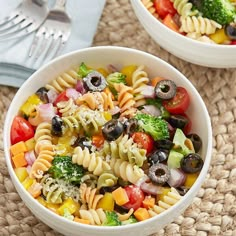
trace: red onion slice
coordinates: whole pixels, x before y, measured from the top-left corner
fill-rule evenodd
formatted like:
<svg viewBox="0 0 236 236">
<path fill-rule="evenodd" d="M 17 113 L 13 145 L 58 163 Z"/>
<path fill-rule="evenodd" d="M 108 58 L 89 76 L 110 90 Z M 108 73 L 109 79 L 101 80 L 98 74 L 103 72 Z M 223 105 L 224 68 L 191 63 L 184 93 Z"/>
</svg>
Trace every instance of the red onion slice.
<svg viewBox="0 0 236 236">
<path fill-rule="evenodd" d="M 83 95 L 84 94 L 87 92 L 85 88 L 82 80 L 78 80 L 76 85 L 75 88 L 77 91 Z"/>
<path fill-rule="evenodd" d="M 185 173 L 178 169 L 174 168 L 171 168 L 173 169 L 170 169 L 170 177 L 167 182 L 171 187 L 178 187 L 184 184 L 185 180 L 186 180 L 186 176 Z"/>
<path fill-rule="evenodd" d="M 153 105 L 145 105 L 142 110 L 142 112 L 143 112 L 150 115 L 158 117 L 161 115 L 160 109 Z"/>
<path fill-rule="evenodd" d="M 154 87 L 152 86 L 147 85 L 145 86 L 144 86 L 141 92 L 142 95 L 146 98 L 155 98 L 155 94 Z"/>
<path fill-rule="evenodd" d="M 66 91 L 66 96 L 69 98 L 73 98 L 71 99 L 75 100 L 82 95 L 81 94 L 81 93 L 76 90 L 77 89 L 71 88 L 67 88 Z"/>
<path fill-rule="evenodd" d="M 29 151 L 25 153 L 25 158 L 29 166 L 32 166 L 34 162 L 36 159 L 35 154 L 33 150 Z"/>
<path fill-rule="evenodd" d="M 151 182 L 144 182 L 140 185 L 140 189 L 144 192 L 148 194 L 154 195 L 161 194 L 163 191 L 163 187 L 158 185 L 156 185 Z"/>
<path fill-rule="evenodd" d="M 51 90 L 48 91 L 47 94 L 49 102 L 49 103 L 53 103 L 56 99 L 58 95 L 58 93 L 56 91 L 51 89 Z"/>
</svg>

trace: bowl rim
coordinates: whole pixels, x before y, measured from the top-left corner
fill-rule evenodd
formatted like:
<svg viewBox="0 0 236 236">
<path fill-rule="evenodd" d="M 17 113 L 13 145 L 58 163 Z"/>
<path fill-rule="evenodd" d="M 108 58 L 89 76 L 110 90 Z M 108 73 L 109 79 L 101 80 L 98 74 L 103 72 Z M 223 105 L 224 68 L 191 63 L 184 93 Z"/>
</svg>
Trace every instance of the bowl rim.
<svg viewBox="0 0 236 236">
<path fill-rule="evenodd" d="M 9 172 L 14 185 L 17 183 L 17 187 L 21 188 L 17 193 L 21 192 L 27 195 L 31 203 L 35 205 L 42 210 L 45 214 L 54 218 L 68 225 L 79 228 L 89 231 L 100 231 L 109 232 L 115 230 L 120 230 L 121 231 L 135 228 L 138 225 L 140 227 L 154 223 L 158 220 L 161 220 L 163 216 L 175 211 L 184 201 L 188 196 L 192 195 L 191 200 L 196 195 L 198 191 L 195 191 L 202 185 L 205 178 L 207 174 L 210 165 L 212 150 L 212 131 L 211 122 L 206 106 L 197 90 L 189 80 L 178 70 L 170 64 L 162 59 L 147 52 L 136 49 L 126 47 L 116 46 L 95 46 L 77 50 L 60 56 L 59 56 L 43 66 L 31 75 L 24 83 L 16 93 L 10 105 L 5 118 L 4 125 L 3 137 L 5 158 L 7 166 Z M 113 50 L 118 51 L 122 50 L 128 53 L 130 52 L 143 55 L 157 61 L 162 64 L 166 66 L 171 70 L 180 75 L 185 82 L 191 87 L 193 92 L 198 98 L 200 105 L 203 109 L 206 116 L 206 123 L 208 134 L 208 143 L 206 147 L 206 153 L 203 167 L 199 175 L 197 180 L 187 193 L 183 197 L 182 199 L 175 204 L 170 208 L 166 210 L 159 215 L 155 216 L 143 221 L 132 224 L 117 226 L 103 226 L 80 224 L 80 223 L 68 220 L 54 213 L 44 206 L 42 205 L 27 192 L 19 181 L 15 174 L 11 161 L 7 138 L 10 133 L 8 128 L 11 124 L 10 123 L 11 111 L 14 109 L 13 106 L 18 96 L 20 96 L 22 90 L 23 90 L 30 84 L 34 77 L 57 62 L 71 57 L 82 52 L 96 51 L 97 50 Z M 23 202 L 25 201 L 21 198 Z"/>
<path fill-rule="evenodd" d="M 208 49 L 223 50 L 227 50 L 226 52 L 230 51 L 233 49 L 231 48 L 236 48 L 236 45 L 217 44 L 210 43 L 206 43 L 190 38 L 183 35 L 172 30 L 166 26 L 158 19 L 153 16 L 147 9 L 143 4 L 142 1 L 130 0 L 133 7 L 136 5 L 139 5 L 142 9 L 142 11 L 146 13 L 147 17 L 151 20 L 154 25 L 155 23 L 155 22 L 165 31 L 169 33 L 170 33 L 171 37 L 176 37 L 177 40 L 185 40 L 189 43 L 196 47 L 202 47 L 204 51 L 204 49 Z"/>
</svg>

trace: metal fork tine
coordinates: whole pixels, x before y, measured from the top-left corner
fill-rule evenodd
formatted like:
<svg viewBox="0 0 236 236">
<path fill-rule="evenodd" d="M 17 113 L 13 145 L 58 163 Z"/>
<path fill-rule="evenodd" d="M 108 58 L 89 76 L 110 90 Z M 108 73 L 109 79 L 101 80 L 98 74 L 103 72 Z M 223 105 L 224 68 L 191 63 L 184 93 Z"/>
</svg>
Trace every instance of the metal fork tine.
<svg viewBox="0 0 236 236">
<path fill-rule="evenodd" d="M 15 22 L 11 22 L 13 23 L 7 27 L 6 27 L 2 29 L 0 29 L 0 34 L 6 32 L 4 31 L 9 31 L 14 28 L 19 26 L 19 25 L 25 21 L 25 19 L 23 18 L 19 19 L 21 18 L 17 19 L 19 18 L 14 18 L 18 20 L 14 21 L 16 20 L 12 20 Z"/>
<path fill-rule="evenodd" d="M 14 18 L 18 16 L 18 13 L 14 12 L 16 13 L 11 14 L 10 16 L 6 17 L 2 20 L 0 22 L 0 27 L 1 27 L 7 24 L 11 21 L 15 19 Z"/>
<path fill-rule="evenodd" d="M 33 41 L 32 46 L 31 44 L 30 50 L 28 55 L 30 58 L 33 54 L 34 53 L 39 41 L 39 36 L 36 34 Z"/>
</svg>

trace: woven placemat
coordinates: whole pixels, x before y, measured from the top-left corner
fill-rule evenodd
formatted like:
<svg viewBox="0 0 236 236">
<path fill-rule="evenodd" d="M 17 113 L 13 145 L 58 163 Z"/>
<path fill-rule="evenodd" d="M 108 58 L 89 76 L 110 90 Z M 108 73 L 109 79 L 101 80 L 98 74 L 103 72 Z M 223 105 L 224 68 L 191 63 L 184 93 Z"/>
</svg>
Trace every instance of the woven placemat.
<svg viewBox="0 0 236 236">
<path fill-rule="evenodd" d="M 236 69 L 212 69 L 194 65 L 179 59 L 160 48 L 148 35 L 138 21 L 132 10 L 131 6 L 128 0 L 107 0 L 105 8 L 95 36 L 93 46 L 104 45 L 116 45 L 139 49 L 150 53 L 159 57 L 168 62 L 181 71 L 193 84 L 197 89 L 205 102 L 211 117 L 213 129 L 213 152 L 211 166 L 207 177 L 202 187 L 192 203 L 182 215 L 177 218 L 174 222 L 168 225 L 162 230 L 158 232 L 155 236 L 177 236 L 181 235 L 196 236 L 236 236 L 236 157 L 236 125 L 235 121 L 236 117 Z M 29 236 L 33 235 L 42 236 L 51 236 L 60 235 L 38 220 L 29 210 L 24 204 L 18 195 L 10 179 L 5 163 L 3 149 L 3 144 L 1 139 L 0 144 L 0 236 L 11 235 Z M 13 97 L 16 91 L 14 88 L 2 86 L 0 89 L 0 114 L 1 124 L 0 131 L 2 135 L 3 124 L 6 112 Z"/>
</svg>

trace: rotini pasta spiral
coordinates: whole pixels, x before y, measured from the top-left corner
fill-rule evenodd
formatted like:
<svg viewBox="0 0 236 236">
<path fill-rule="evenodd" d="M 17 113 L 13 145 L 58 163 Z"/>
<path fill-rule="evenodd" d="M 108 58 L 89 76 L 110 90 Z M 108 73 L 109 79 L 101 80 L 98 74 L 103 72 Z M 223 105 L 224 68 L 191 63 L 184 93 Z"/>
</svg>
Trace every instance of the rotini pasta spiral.
<svg viewBox="0 0 236 236">
<path fill-rule="evenodd" d="M 111 93 L 99 92 L 89 92 L 80 97 L 76 100 L 76 104 L 79 105 L 85 105 L 91 109 L 93 110 L 97 109 L 99 110 L 106 111 L 114 108 L 114 104 L 112 99 L 112 95 Z"/>
<path fill-rule="evenodd" d="M 128 181 L 134 184 L 142 177 L 145 175 L 142 169 L 140 168 L 136 165 L 130 164 L 129 162 L 121 160 L 122 159 L 111 158 L 110 164 L 111 168 L 115 174 L 117 176 L 121 178 L 125 181 Z"/>
<path fill-rule="evenodd" d="M 208 36 L 200 34 L 201 33 L 192 32 L 194 33 L 187 33 L 185 36 L 190 38 L 193 39 L 197 40 L 201 42 L 207 43 L 211 43 L 215 44 L 215 42 L 208 37 Z"/>
<path fill-rule="evenodd" d="M 174 7 L 177 11 L 179 14 L 179 15 L 183 16 L 183 17 L 196 15 L 198 12 L 197 10 L 193 10 L 192 12 L 192 7 L 193 7 L 192 3 L 189 2 L 189 0 L 171 0 L 173 3 Z"/>
<path fill-rule="evenodd" d="M 51 90 L 53 90 L 59 93 L 63 92 L 66 88 L 74 87 L 77 82 L 77 81 L 79 77 L 77 72 L 73 69 L 70 70 L 60 75 L 56 78 L 49 84 L 45 85 L 46 89 Z"/>
<path fill-rule="evenodd" d="M 60 179 L 56 179 L 52 178 L 49 174 L 46 174 L 41 180 L 42 190 L 43 194 L 46 198 L 46 201 L 49 203 L 62 203 L 65 199 L 70 197 L 71 198 L 75 200 L 77 203 L 80 199 L 79 188 L 75 186 Z"/>
<path fill-rule="evenodd" d="M 158 13 L 157 15 L 156 10 L 152 1 L 150 0 L 141 0 L 141 1 L 145 7 L 154 17 L 158 18 Z"/>
<path fill-rule="evenodd" d="M 95 175 L 97 176 L 101 175 L 104 171 L 110 170 L 111 168 L 107 162 L 103 160 L 101 156 L 98 156 L 94 153 L 90 153 L 87 147 L 86 147 L 83 149 L 79 146 L 74 149 L 74 153 L 72 157 L 72 162 L 82 166 L 87 169 Z"/>
<path fill-rule="evenodd" d="M 52 128 L 51 123 L 47 122 L 42 122 L 44 123 L 39 124 L 36 129 L 34 136 L 35 142 L 36 142 L 35 147 L 35 152 L 38 154 L 40 151 L 41 147 L 45 144 L 50 144 L 52 143 L 51 126 Z"/>
<path fill-rule="evenodd" d="M 57 108 L 59 108 L 59 112 L 61 113 L 63 117 L 66 116 L 70 116 L 74 115 L 78 108 L 79 107 L 75 104 L 73 99 L 71 97 L 68 101 L 64 101 L 57 103 Z"/>
<path fill-rule="evenodd" d="M 30 172 L 30 177 L 33 178 L 42 178 L 44 172 L 45 172 L 50 168 L 52 164 L 51 163 L 54 158 L 54 147 L 52 143 L 51 128 L 51 124 L 47 122 L 42 122 L 36 129 L 34 137 L 36 142 L 35 149 L 36 154 L 38 154 L 37 158 L 33 164 L 31 169 Z"/>
<path fill-rule="evenodd" d="M 60 185 L 59 185 L 57 181 L 48 175 L 46 175 L 42 178 L 41 182 L 42 186 L 42 192 L 45 197 L 47 202 L 50 203 L 56 203 L 56 204 L 64 202 L 63 201 L 63 196 L 64 192 Z"/>
<path fill-rule="evenodd" d="M 85 107 L 82 108 L 81 108 L 72 116 L 62 117 L 62 119 L 66 127 L 65 126 L 65 130 L 69 129 L 71 132 L 76 131 L 80 131 L 81 129 L 87 133 L 96 133 L 99 131 L 99 127 L 103 126 L 107 121 L 104 117 L 103 113 L 97 110 L 92 110 Z"/>
<path fill-rule="evenodd" d="M 85 184 L 83 184 L 85 183 L 81 184 L 79 191 L 80 195 L 80 200 L 82 203 L 83 204 L 87 204 L 89 210 L 90 209 L 96 209 L 99 201 L 103 196 L 103 194 L 99 194 L 97 193 L 98 189 L 97 188 L 93 188 L 89 187 Z"/>
<path fill-rule="evenodd" d="M 103 209 L 100 208 L 95 210 L 94 209 L 86 210 L 79 209 L 81 210 L 79 210 L 80 218 L 82 219 L 89 220 L 89 221 L 91 225 L 102 225 L 106 220 L 106 215 Z"/>
<path fill-rule="evenodd" d="M 81 183 L 84 183 L 88 186 L 94 188 L 97 186 L 98 176 L 94 175 L 90 173 L 86 173 L 81 179 Z"/>
<path fill-rule="evenodd" d="M 132 141 L 134 140 L 127 135 L 126 135 L 119 137 L 117 140 L 109 142 L 105 141 L 103 147 L 101 151 L 102 154 L 109 155 L 112 157 L 123 160 L 123 161 L 127 161 L 132 164 L 136 164 L 138 166 L 142 166 L 144 161 L 145 159 L 146 161 L 146 150 L 144 149 L 139 148 L 137 144 Z"/>
<path fill-rule="evenodd" d="M 162 212 L 168 209 L 173 205 L 177 203 L 181 198 L 181 196 L 175 188 L 171 187 L 171 190 L 166 194 L 168 195 L 164 196 L 163 201 L 159 200 L 157 205 L 154 205 L 153 209 L 150 209 L 149 212 L 150 216 L 154 216 L 161 213 Z"/>
<path fill-rule="evenodd" d="M 116 185 L 118 178 L 112 173 L 105 172 L 101 174 L 98 179 L 97 184 L 97 188 L 100 189 L 102 187 L 110 187 Z"/>
<path fill-rule="evenodd" d="M 211 34 L 215 33 L 216 29 L 220 29 L 222 26 L 216 22 L 207 18 L 203 18 L 202 16 L 194 16 L 182 17 L 181 15 L 180 20 L 181 24 L 180 31 L 181 32 L 191 33 L 194 32 L 202 34 Z"/>
<path fill-rule="evenodd" d="M 138 107 L 143 105 L 147 102 L 146 101 L 144 97 L 141 93 L 141 92 L 146 85 L 148 84 L 149 80 L 147 73 L 147 72 L 144 71 L 144 67 L 145 66 L 141 65 L 133 72 L 132 77 L 132 82 L 133 92 L 135 103 L 135 107 Z"/>
<path fill-rule="evenodd" d="M 132 88 L 121 83 L 116 83 L 115 82 L 114 87 L 118 93 L 118 104 L 121 110 L 121 113 L 131 108 L 135 105 L 135 102 L 133 94 L 133 90 Z"/>
</svg>

